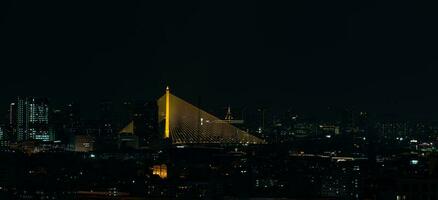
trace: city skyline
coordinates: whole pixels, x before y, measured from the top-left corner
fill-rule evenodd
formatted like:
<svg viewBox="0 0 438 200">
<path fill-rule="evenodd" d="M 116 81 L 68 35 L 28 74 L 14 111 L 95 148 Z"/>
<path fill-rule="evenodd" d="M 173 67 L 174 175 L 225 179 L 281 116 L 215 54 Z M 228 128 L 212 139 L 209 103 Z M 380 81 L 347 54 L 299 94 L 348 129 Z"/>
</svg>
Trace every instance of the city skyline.
<svg viewBox="0 0 438 200">
<path fill-rule="evenodd" d="M 438 31 L 435 27 L 438 16 L 433 2 L 407 1 L 276 1 L 175 1 L 56 1 L 2 0 L 0 4 L 0 200 L 64 199 L 87 200 L 91 199 L 132 200 L 148 199 L 231 200 L 239 199 L 306 200 L 395 200 L 438 199 L 438 53 Z"/>
<path fill-rule="evenodd" d="M 211 98 L 200 96 L 188 96 L 183 94 L 182 96 L 201 108 L 206 109 L 218 115 L 224 115 L 227 109 L 231 108 L 236 111 L 239 116 L 246 110 L 257 110 L 262 108 L 268 110 L 270 114 L 276 116 L 284 114 L 286 112 L 294 112 L 298 114 L 313 118 L 329 119 L 336 120 L 340 112 L 350 112 L 355 113 L 368 112 L 373 118 L 380 119 L 435 121 L 438 119 L 434 113 L 425 113 L 421 110 L 403 110 L 394 110 L 395 106 L 389 106 L 393 109 L 385 109 L 375 110 L 378 109 L 367 106 L 353 105 L 347 105 L 316 103 L 311 106 L 305 107 L 306 106 L 299 107 L 303 104 L 290 104 L 282 105 L 277 102 L 267 101 L 259 102 L 255 103 L 254 101 L 233 103 L 216 101 L 208 102 Z M 20 95 L 12 98 L 0 111 L 6 116 L 11 108 L 12 104 L 16 104 L 16 98 L 35 98 L 46 99 L 51 105 L 51 111 L 58 110 L 72 103 L 81 108 L 81 119 L 90 120 L 97 120 L 99 117 L 99 107 L 102 103 L 111 102 L 115 110 L 119 111 L 125 103 L 142 102 L 148 102 L 157 100 L 159 96 L 148 99 L 135 98 L 131 97 L 120 98 L 103 98 L 88 101 L 69 99 L 62 100 L 39 95 L 38 96 L 28 95 Z"/>
</svg>

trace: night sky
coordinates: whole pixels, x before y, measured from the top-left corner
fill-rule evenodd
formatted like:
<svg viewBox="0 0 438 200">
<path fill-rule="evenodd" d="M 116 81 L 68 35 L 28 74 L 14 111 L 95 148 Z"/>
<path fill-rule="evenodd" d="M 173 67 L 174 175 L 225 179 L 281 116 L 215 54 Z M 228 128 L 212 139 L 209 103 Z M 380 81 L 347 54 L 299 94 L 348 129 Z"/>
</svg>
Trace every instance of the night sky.
<svg viewBox="0 0 438 200">
<path fill-rule="evenodd" d="M 17 1 L 3 0 L 0 4 L 0 110 L 6 110 L 9 102 L 17 95 L 47 96 L 54 102 L 78 101 L 85 105 L 92 105 L 103 99 L 138 99 L 151 100 L 161 95 L 166 85 L 170 85 L 174 94 L 192 102 L 201 97 L 204 105 L 219 106 L 265 105 L 278 109 L 285 107 L 314 111 L 329 106 L 349 106 L 380 113 L 396 113 L 402 115 L 425 115 L 438 118 L 438 60 L 437 56 L 438 36 L 436 6 L 424 1 L 261 1 L 38 1 Z"/>
</svg>

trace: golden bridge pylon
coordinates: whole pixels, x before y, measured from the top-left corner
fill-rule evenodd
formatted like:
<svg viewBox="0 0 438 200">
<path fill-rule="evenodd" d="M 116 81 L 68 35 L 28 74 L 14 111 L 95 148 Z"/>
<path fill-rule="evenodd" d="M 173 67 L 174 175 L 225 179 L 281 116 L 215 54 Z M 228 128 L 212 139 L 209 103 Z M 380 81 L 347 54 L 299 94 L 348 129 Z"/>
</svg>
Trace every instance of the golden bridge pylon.
<svg viewBox="0 0 438 200">
<path fill-rule="evenodd" d="M 177 97 L 170 93 L 169 89 L 167 86 L 165 95 L 157 100 L 158 108 L 158 120 L 162 128 L 163 138 L 169 138 L 173 144 L 215 144 L 263 144 L 265 141 L 242 130 L 224 121 Z"/>
</svg>

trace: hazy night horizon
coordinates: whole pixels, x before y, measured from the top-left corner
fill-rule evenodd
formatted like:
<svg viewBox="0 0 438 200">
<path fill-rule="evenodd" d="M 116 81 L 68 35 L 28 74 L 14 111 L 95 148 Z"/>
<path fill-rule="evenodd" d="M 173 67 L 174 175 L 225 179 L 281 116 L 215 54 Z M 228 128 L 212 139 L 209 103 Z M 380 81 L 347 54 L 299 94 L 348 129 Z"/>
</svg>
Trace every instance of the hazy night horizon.
<svg viewBox="0 0 438 200">
<path fill-rule="evenodd" d="M 13 98 L 20 95 L 42 95 L 55 99 L 84 101 L 114 98 L 136 98 L 151 99 L 157 97 L 166 85 L 172 85 L 179 93 L 189 97 L 201 96 L 210 102 L 242 105 L 249 101 L 309 108 L 346 105 L 374 110 L 385 109 L 410 114 L 415 110 L 421 110 L 430 115 L 438 110 L 434 103 L 438 98 L 432 91 L 438 83 L 432 76 L 437 73 L 437 63 L 433 47 L 436 43 L 435 30 L 423 25 L 433 21 L 426 6 L 401 2 L 396 3 L 346 2 L 291 3 L 275 5 L 258 2 L 246 3 L 242 2 L 227 6 L 227 2 L 216 4 L 204 2 L 154 2 L 104 2 L 46 3 L 6 1 L 2 3 L 2 75 L 1 83 L 5 92 L 1 101 L 2 108 Z M 272 98 L 281 94 L 281 98 Z"/>
<path fill-rule="evenodd" d="M 438 30 L 435 26 L 438 16 L 434 2 L 418 1 L 306 1 L 300 2 L 240 1 L 41 1 L 0 1 L 0 163 L 0 199 L 322 199 L 438 199 L 438 92 L 438 49 Z"/>
</svg>

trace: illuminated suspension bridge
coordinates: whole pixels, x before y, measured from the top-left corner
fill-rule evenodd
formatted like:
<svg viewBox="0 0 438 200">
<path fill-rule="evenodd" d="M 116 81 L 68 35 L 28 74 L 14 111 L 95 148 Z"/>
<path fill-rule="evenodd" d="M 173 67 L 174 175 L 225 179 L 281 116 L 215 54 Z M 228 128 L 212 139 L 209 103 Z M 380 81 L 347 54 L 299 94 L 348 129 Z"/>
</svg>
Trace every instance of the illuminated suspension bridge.
<svg viewBox="0 0 438 200">
<path fill-rule="evenodd" d="M 183 100 L 170 93 L 169 88 L 166 88 L 166 94 L 157 100 L 158 108 L 158 120 L 160 124 L 164 124 L 163 137 L 170 140 L 173 144 L 189 144 L 202 143 L 207 144 L 211 143 L 230 144 L 261 144 L 266 142 L 244 131 L 239 129 L 226 121 L 218 118 Z"/>
</svg>

